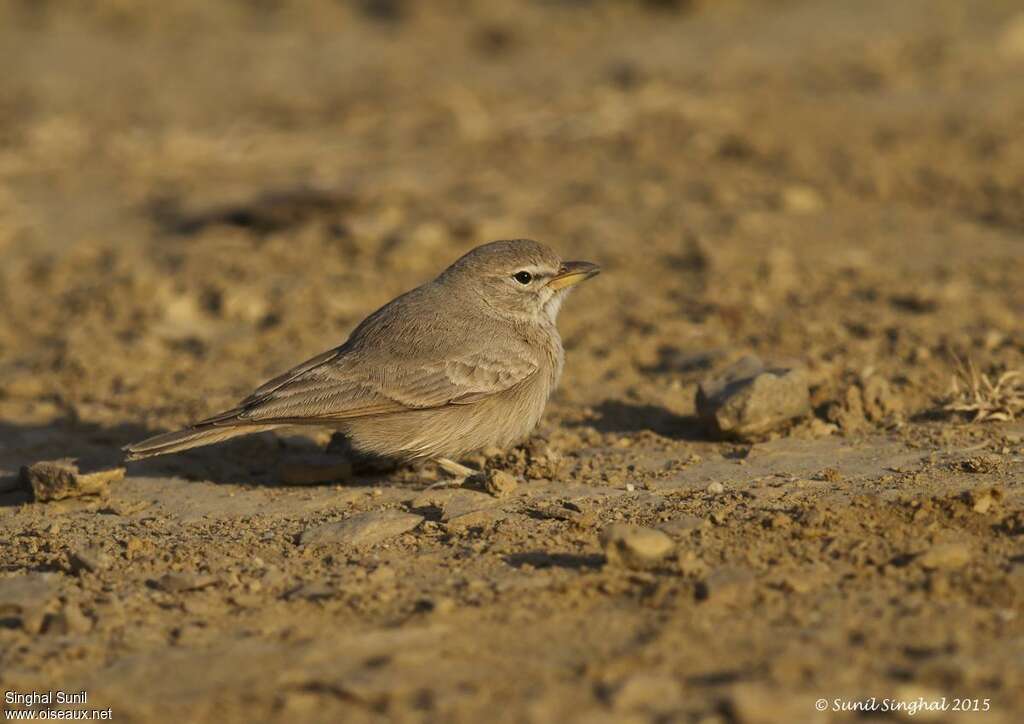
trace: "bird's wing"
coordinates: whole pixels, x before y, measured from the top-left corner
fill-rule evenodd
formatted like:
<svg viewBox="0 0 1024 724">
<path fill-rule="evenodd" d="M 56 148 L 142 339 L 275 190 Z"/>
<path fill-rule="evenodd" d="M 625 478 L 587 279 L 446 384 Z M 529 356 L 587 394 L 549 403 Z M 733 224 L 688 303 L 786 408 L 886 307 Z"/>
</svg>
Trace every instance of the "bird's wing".
<svg viewBox="0 0 1024 724">
<path fill-rule="evenodd" d="M 473 349 L 463 350 L 442 360 L 426 361 L 421 357 L 409 359 L 390 359 L 382 364 L 373 365 L 343 346 L 314 358 L 262 386 L 236 408 L 202 422 L 216 424 L 248 424 L 296 421 L 329 421 L 415 409 L 437 408 L 452 404 L 469 404 L 511 388 L 535 374 L 539 368 L 526 346 L 510 346 L 500 350 L 488 349 L 481 339 L 481 344 Z"/>
</svg>

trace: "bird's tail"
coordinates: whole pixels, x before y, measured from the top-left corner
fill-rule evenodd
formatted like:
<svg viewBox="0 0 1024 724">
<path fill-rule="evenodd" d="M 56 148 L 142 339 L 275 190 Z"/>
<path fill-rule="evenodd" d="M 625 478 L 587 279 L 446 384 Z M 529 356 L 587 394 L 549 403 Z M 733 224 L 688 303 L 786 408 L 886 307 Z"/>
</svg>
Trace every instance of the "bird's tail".
<svg viewBox="0 0 1024 724">
<path fill-rule="evenodd" d="M 126 460 L 131 461 L 181 451 L 214 443 L 238 436 L 274 429 L 278 425 L 247 425 L 227 426 L 202 423 L 185 429 L 154 436 L 140 442 L 123 447 L 123 451 L 127 453 Z"/>
</svg>

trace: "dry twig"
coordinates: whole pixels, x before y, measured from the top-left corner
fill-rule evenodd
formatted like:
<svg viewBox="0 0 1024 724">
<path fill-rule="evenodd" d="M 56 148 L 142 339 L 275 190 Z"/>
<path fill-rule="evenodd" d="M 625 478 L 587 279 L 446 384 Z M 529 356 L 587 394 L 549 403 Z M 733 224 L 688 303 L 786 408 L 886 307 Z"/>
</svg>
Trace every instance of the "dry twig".
<svg viewBox="0 0 1024 724">
<path fill-rule="evenodd" d="M 1024 413 L 1024 370 L 1012 370 L 1003 372 L 993 381 L 988 375 L 978 372 L 972 361 L 968 360 L 966 366 L 959 357 L 955 357 L 957 368 L 952 381 L 952 388 L 949 400 L 943 407 L 944 411 L 973 414 L 972 422 L 1013 420 L 1017 416 Z"/>
</svg>

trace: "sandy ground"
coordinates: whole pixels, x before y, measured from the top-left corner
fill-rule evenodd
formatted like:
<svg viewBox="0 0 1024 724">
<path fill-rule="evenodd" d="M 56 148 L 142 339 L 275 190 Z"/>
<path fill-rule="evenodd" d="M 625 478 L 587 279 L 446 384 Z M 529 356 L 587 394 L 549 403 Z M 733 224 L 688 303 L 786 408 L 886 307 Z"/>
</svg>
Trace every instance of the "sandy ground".
<svg viewBox="0 0 1024 724">
<path fill-rule="evenodd" d="M 990 375 L 1024 367 L 1024 15 L 1018 2 L 944 0 L 589 2 L 180 2 L 149 6 L 101 0 L 88 3 L 0 3 L 0 373 L 0 541 L 0 689 L 88 692 L 87 708 L 110 709 L 117 721 L 620 721 L 747 722 L 864 721 L 863 714 L 815 710 L 815 700 L 989 701 L 987 712 L 898 714 L 906 720 L 1014 722 L 1024 715 L 1024 423 L 982 422 L 943 412 L 957 355 Z M 520 485 L 503 498 L 470 489 L 427 490 L 439 477 L 430 465 L 315 486 L 282 486 L 282 469 L 326 454 L 327 435 L 263 435 L 164 459 L 132 463 L 107 496 L 41 503 L 14 486 L 21 465 L 71 456 L 90 466 L 116 464 L 119 446 L 227 407 L 267 378 L 340 341 L 363 316 L 484 240 L 533 236 L 606 269 L 567 302 L 560 323 L 568 354 L 564 380 L 535 438 L 516 451 L 468 462 L 513 472 Z M 711 440 L 695 417 L 696 384 L 745 353 L 809 370 L 814 414 L 757 444 Z M 598 534 L 613 521 L 664 529 L 676 542 L 673 555 L 645 569 L 606 564 Z M 376 522 L 423 516 L 416 528 L 360 543 L 310 539 L 310 530 L 368 512 Z"/>
</svg>

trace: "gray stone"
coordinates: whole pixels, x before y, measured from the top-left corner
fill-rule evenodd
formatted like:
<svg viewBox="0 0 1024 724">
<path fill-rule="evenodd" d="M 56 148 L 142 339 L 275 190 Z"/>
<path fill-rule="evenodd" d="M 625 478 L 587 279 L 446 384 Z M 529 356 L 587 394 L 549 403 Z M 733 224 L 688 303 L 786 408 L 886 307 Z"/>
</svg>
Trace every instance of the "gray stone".
<svg viewBox="0 0 1024 724">
<path fill-rule="evenodd" d="M 468 514 L 490 509 L 498 503 L 490 495 L 470 490 L 460 489 L 451 491 L 440 507 L 442 515 L 441 520 L 446 523 Z"/>
<path fill-rule="evenodd" d="M 608 563 L 615 565 L 622 565 L 633 568 L 641 568 L 658 562 L 673 552 L 676 543 L 663 531 L 622 523 L 616 523 L 605 527 L 600 534 L 600 541 Z"/>
<path fill-rule="evenodd" d="M 321 525 L 304 531 L 299 538 L 302 545 L 321 544 L 374 545 L 412 530 L 424 520 L 423 516 L 392 510 L 383 510 L 354 515 L 342 521 Z"/>
<path fill-rule="evenodd" d="M 780 427 L 792 419 L 806 415 L 811 410 L 807 373 L 801 368 L 768 368 L 754 355 L 742 359 L 716 377 L 706 379 L 699 385 L 696 398 L 697 414 L 714 436 L 744 439 L 754 439 Z"/>
</svg>

